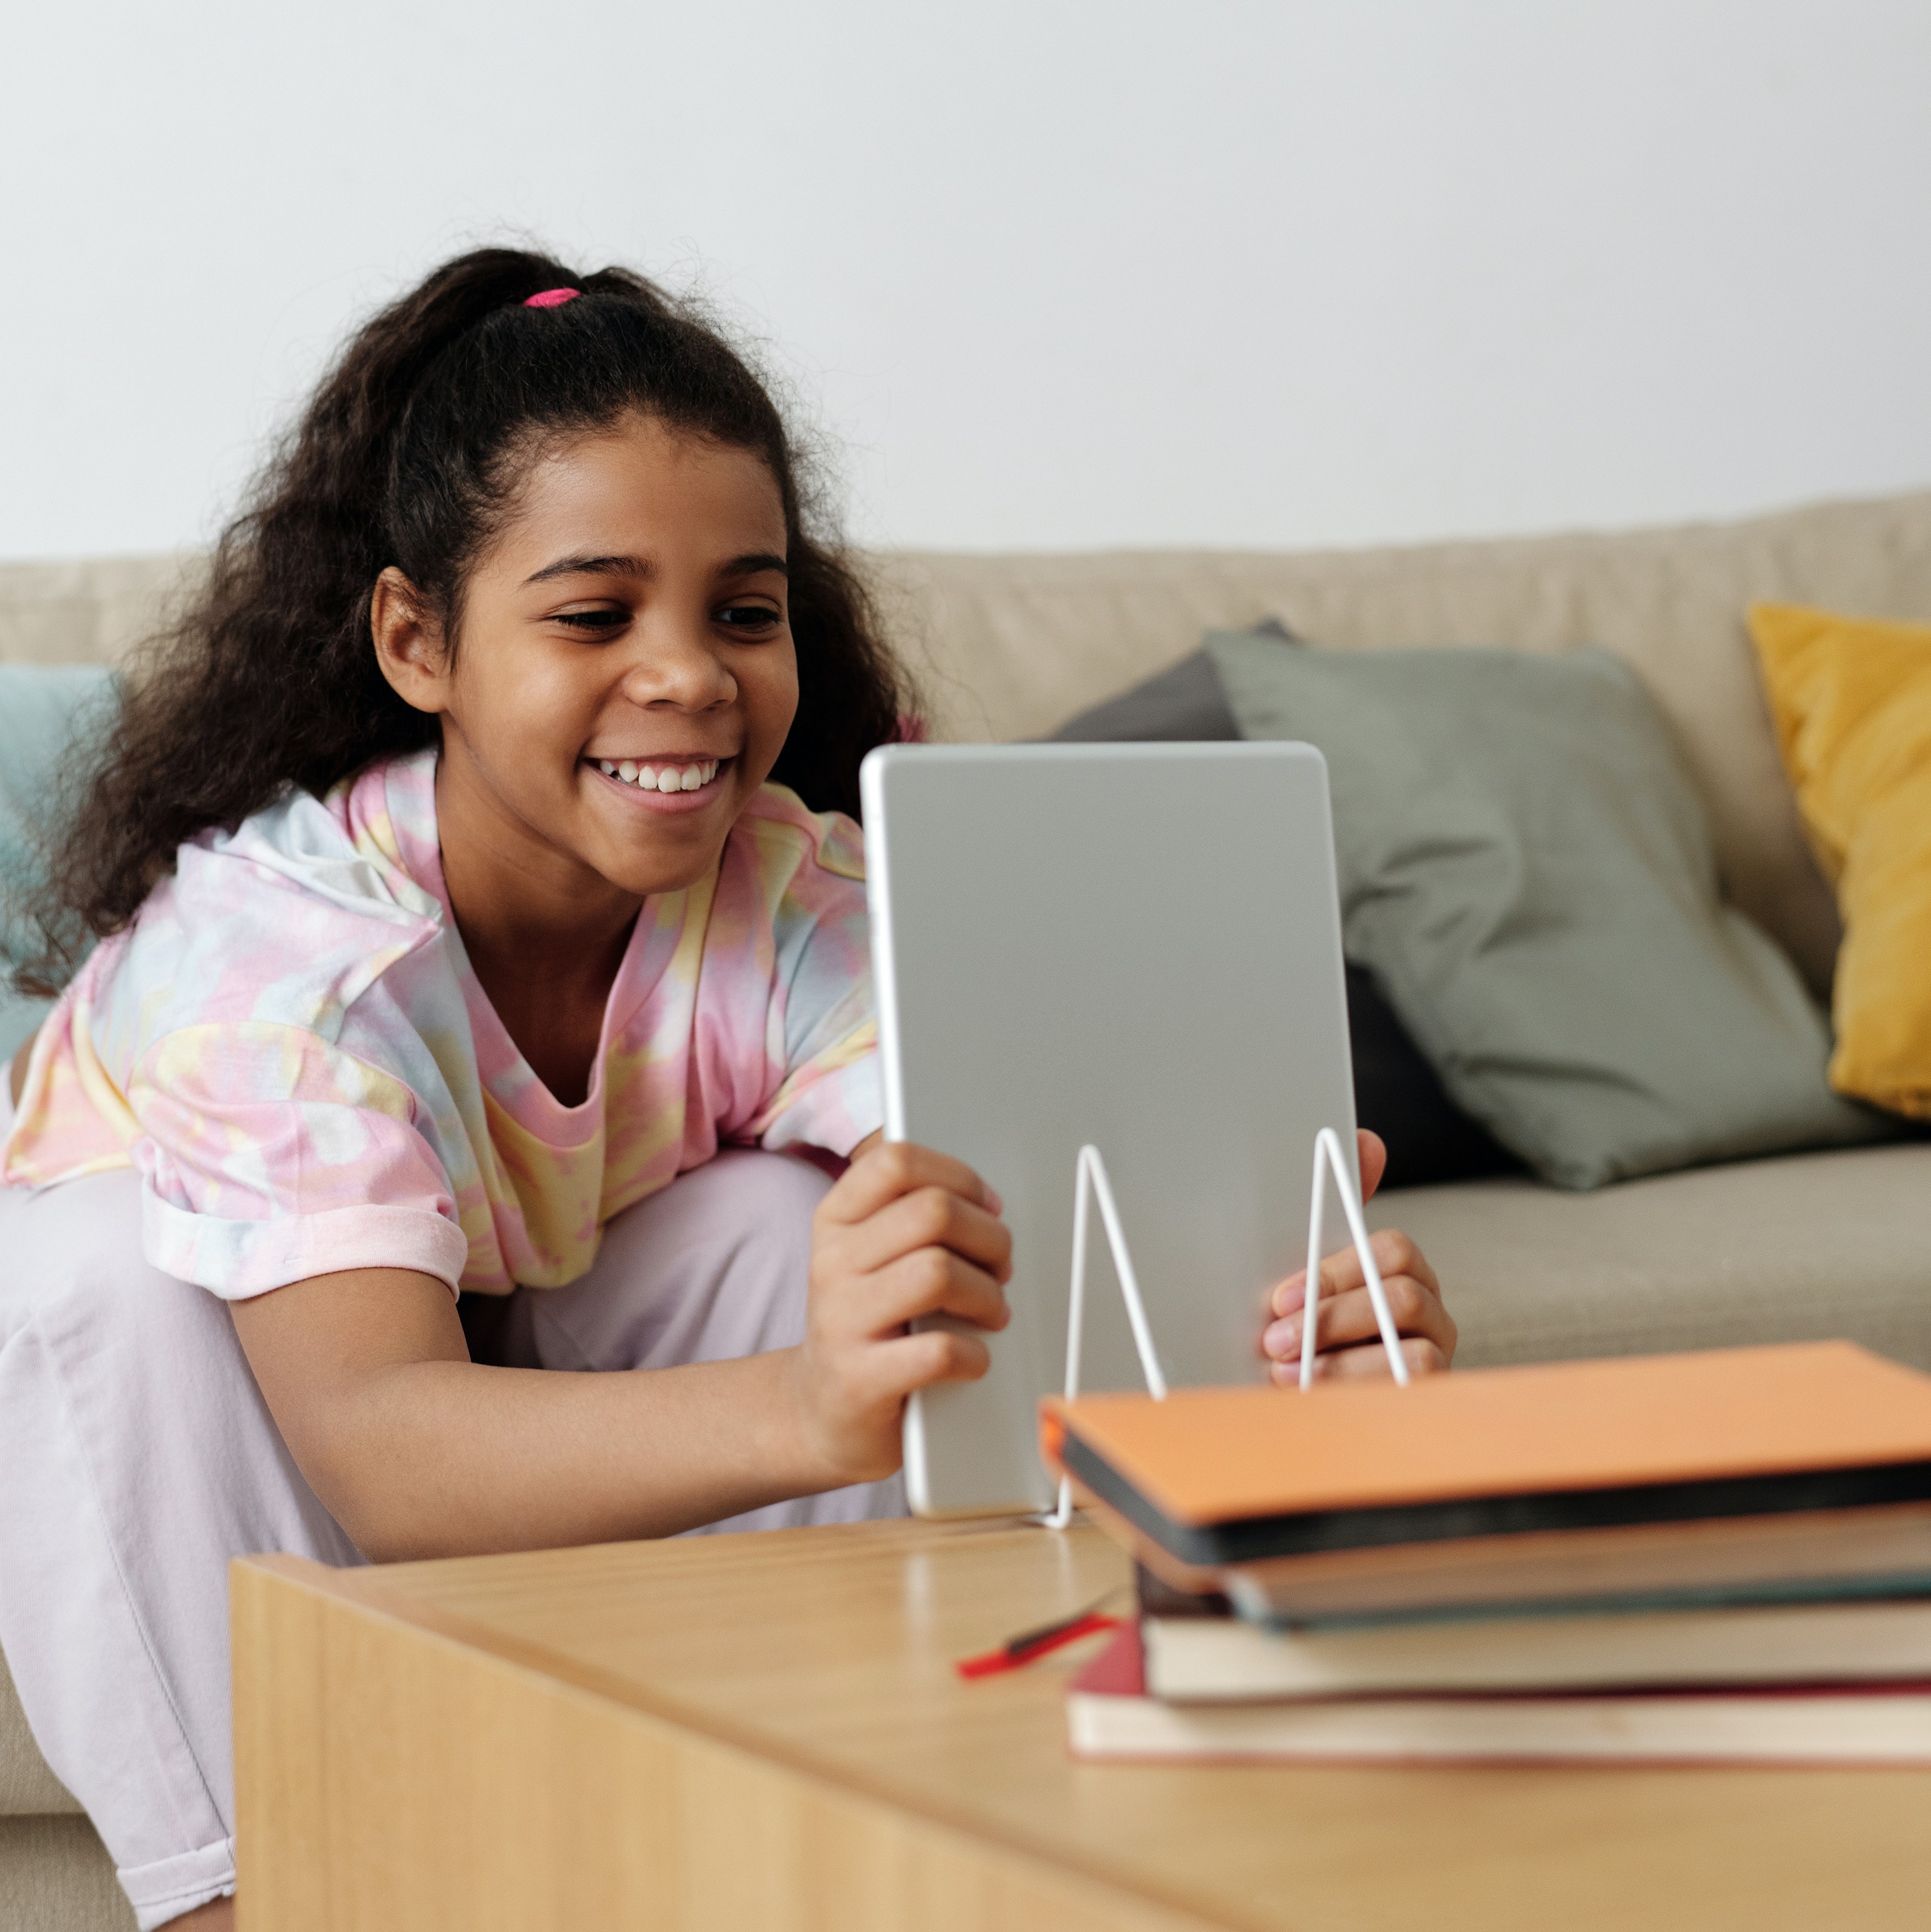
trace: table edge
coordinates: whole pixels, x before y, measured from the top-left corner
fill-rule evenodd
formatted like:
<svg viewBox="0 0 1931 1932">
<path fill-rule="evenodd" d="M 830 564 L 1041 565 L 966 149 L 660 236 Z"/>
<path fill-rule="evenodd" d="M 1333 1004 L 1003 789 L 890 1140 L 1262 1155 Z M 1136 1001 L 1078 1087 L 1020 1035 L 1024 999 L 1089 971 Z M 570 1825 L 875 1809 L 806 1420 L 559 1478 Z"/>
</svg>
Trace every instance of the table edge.
<svg viewBox="0 0 1931 1932">
<path fill-rule="evenodd" d="M 502 1633 L 442 1606 L 422 1604 L 383 1579 L 379 1568 L 341 1569 L 285 1552 L 234 1558 L 230 1572 L 244 1571 L 339 1603 L 564 1684 L 577 1694 L 603 1700 L 871 1802 L 1102 1886 L 1125 1901 L 1164 1909 L 1195 1924 L 1237 1928 L 1243 1921 L 1203 1916 L 1199 1901 L 1162 1883 L 1125 1881 L 1117 1870 L 1051 1840 L 967 1815 L 941 1802 L 911 1796 L 889 1780 L 817 1760 L 796 1747 L 644 1688 L 611 1671 Z"/>
</svg>

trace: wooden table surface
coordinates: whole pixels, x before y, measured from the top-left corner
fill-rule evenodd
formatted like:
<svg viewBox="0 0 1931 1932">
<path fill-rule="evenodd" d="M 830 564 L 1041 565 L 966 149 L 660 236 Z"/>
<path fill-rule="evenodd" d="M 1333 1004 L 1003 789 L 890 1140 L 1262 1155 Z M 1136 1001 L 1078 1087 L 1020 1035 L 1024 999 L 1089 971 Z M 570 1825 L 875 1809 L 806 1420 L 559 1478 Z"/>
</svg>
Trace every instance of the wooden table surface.
<svg viewBox="0 0 1931 1932">
<path fill-rule="evenodd" d="M 1126 1580 L 1124 1560 L 1092 1528 L 904 1522 L 333 1571 L 286 1557 L 237 1564 L 234 1594 L 241 1918 L 244 1932 L 386 1932 L 386 1928 L 756 1928 L 756 1932 L 930 1932 L 1218 1927 L 1339 1932 L 1384 1928 L 1752 1931 L 1931 1924 L 1931 1772 L 1151 1766 L 1079 1764 L 1066 1753 L 1061 1694 L 1084 1649 L 974 1684 L 957 1678 L 954 1660 L 1076 1609 Z"/>
</svg>

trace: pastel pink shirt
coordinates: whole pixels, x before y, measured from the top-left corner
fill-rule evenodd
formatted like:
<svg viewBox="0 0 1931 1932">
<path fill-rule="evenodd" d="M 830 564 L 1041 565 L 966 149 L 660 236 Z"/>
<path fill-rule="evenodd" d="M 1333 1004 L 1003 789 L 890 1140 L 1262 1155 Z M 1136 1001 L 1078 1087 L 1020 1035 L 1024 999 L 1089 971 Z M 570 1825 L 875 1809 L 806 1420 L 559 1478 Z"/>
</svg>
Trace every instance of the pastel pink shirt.
<svg viewBox="0 0 1931 1932">
<path fill-rule="evenodd" d="M 415 1269 L 482 1292 L 563 1285 L 589 1270 L 607 1220 L 729 1144 L 811 1144 L 845 1155 L 881 1124 L 859 832 L 841 815 L 812 814 L 787 789 L 763 787 L 733 829 L 713 877 L 645 902 L 611 991 L 588 1097 L 565 1108 L 539 1082 L 504 1029 L 469 966 L 442 884 L 434 806 L 434 752 L 379 763 L 319 800 L 297 790 L 227 834 L 190 841 L 129 929 L 99 946 L 40 1031 L 13 1129 L 0 1152 L 0 1179 L 38 1186 L 130 1164 L 142 1178 L 145 1252 L 163 1271 L 238 1299 L 319 1274 L 370 1265 Z"/>
</svg>

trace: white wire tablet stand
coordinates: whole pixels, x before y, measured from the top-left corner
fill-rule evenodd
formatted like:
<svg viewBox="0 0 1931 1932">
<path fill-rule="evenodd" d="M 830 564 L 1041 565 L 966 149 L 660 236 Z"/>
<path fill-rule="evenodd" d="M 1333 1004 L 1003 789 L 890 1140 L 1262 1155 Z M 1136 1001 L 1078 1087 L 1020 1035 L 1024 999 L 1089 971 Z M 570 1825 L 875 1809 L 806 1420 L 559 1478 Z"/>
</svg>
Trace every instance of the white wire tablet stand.
<svg viewBox="0 0 1931 1932">
<path fill-rule="evenodd" d="M 1075 1194 L 1064 1395 L 1069 1402 L 1078 1396 L 1091 1201 L 1096 1198 L 1147 1388 L 1155 1400 L 1165 1400 L 1168 1388 L 1158 1358 L 1133 1264 L 1102 1156 L 1095 1145 L 1082 1145 L 1076 1160 Z M 1365 1222 L 1362 1202 L 1344 1157 L 1341 1139 L 1333 1128 L 1322 1128 L 1316 1135 L 1313 1162 L 1306 1278 L 1299 1371 L 1300 1388 L 1309 1388 L 1313 1382 L 1327 1178 L 1332 1177 L 1362 1268 L 1394 1382 L 1406 1387 L 1410 1378 Z M 1072 1517 L 1071 1483 L 1063 1476 L 1054 1510 L 1039 1519 L 1046 1528 L 1064 1528 Z"/>
</svg>

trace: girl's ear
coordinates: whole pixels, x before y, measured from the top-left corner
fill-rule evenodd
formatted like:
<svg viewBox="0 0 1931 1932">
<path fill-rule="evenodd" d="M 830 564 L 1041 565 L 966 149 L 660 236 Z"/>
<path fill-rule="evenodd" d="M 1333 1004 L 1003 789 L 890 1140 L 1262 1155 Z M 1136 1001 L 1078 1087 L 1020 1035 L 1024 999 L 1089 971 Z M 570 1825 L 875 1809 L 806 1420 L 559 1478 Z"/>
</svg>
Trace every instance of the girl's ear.
<svg viewBox="0 0 1931 1932">
<path fill-rule="evenodd" d="M 415 588 L 398 568 L 392 566 L 383 569 L 371 593 L 370 624 L 377 663 L 386 681 L 406 703 L 419 711 L 436 715 L 449 710 L 451 665 L 442 625 L 430 614 Z"/>
</svg>

